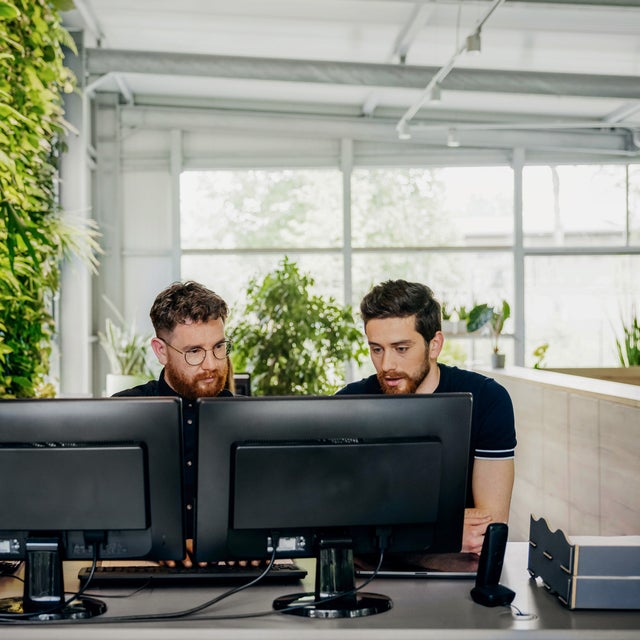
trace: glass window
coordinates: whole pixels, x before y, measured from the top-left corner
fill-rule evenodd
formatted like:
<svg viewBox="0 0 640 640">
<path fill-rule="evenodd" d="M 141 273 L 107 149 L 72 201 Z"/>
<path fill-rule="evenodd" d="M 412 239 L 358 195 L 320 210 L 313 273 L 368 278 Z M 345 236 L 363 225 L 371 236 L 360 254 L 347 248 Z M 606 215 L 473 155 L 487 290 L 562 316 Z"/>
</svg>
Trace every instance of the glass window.
<svg viewBox="0 0 640 640">
<path fill-rule="evenodd" d="M 587 165 L 583 166 L 537 166 L 525 167 L 523 173 L 523 229 L 525 246 L 608 246 L 625 244 L 626 222 L 626 173 L 624 165 Z"/>
<path fill-rule="evenodd" d="M 435 169 L 356 169 L 352 175 L 352 231 L 354 247 L 474 246 L 511 245 L 513 241 L 513 171 L 506 167 L 467 167 Z"/>
<path fill-rule="evenodd" d="M 191 279 L 200 282 L 215 291 L 225 299 L 231 308 L 231 314 L 243 307 L 246 299 L 246 291 L 250 278 L 260 279 L 278 267 L 285 255 L 280 253 L 224 254 L 211 253 L 206 255 L 195 255 L 183 254 L 181 262 L 181 277 L 185 280 Z M 288 257 L 299 266 L 302 271 L 311 275 L 315 279 L 314 293 L 324 296 L 333 296 L 339 304 L 344 302 L 343 284 L 343 262 L 341 254 L 297 254 L 292 251 L 287 253 Z"/>
<path fill-rule="evenodd" d="M 183 172 L 181 176 L 181 244 L 183 250 L 220 249 L 340 247 L 343 235 L 342 214 L 342 179 L 339 170 L 249 170 L 245 171 L 223 171 Z"/>
<path fill-rule="evenodd" d="M 232 305 L 232 312 L 242 307 L 248 282 L 273 270 L 286 254 L 316 280 L 316 293 L 344 301 L 343 249 L 351 254 L 352 304 L 357 311 L 361 299 L 372 286 L 387 279 L 402 278 L 427 283 L 450 310 L 485 302 L 494 305 L 506 298 L 514 316 L 513 171 L 508 167 L 482 167 L 353 169 L 351 193 L 352 246 L 344 249 L 342 175 L 339 169 L 206 171 L 181 174 L 182 278 L 199 280 L 219 293 Z M 640 255 L 601 255 L 607 247 L 640 246 L 640 164 L 529 166 L 523 169 L 523 224 L 525 251 L 525 366 L 535 364 L 534 349 L 549 342 L 544 365 L 551 367 L 618 366 L 614 337 L 619 334 L 620 320 L 640 296 Z M 449 334 L 442 360 L 463 365 L 488 363 L 492 345 L 488 336 L 468 336 L 463 333 Z M 500 347 L 514 363 L 514 317 L 507 321 Z M 566 250 L 576 247 L 599 247 L 593 256 L 567 255 Z M 550 248 L 556 256 L 526 255 L 527 249 Z M 373 367 L 366 363 L 357 373 L 369 374 Z"/>
<path fill-rule="evenodd" d="M 615 337 L 621 335 L 621 317 L 628 317 L 633 301 L 640 299 L 640 256 L 530 256 L 525 259 L 525 366 L 531 366 L 536 362 L 532 352 L 543 343 L 549 344 L 545 359 L 546 367 L 606 367 L 619 365 L 616 353 Z"/>
<path fill-rule="evenodd" d="M 481 253 L 477 252 L 415 252 L 409 251 L 387 252 L 371 252 L 355 253 L 352 260 L 354 304 L 359 304 L 360 300 L 372 286 L 384 280 L 401 278 L 426 284 L 432 288 L 439 300 L 451 308 L 463 305 L 469 309 L 472 304 L 486 302 L 493 305 L 503 299 L 513 301 L 513 259 L 511 254 L 506 252 Z"/>
</svg>

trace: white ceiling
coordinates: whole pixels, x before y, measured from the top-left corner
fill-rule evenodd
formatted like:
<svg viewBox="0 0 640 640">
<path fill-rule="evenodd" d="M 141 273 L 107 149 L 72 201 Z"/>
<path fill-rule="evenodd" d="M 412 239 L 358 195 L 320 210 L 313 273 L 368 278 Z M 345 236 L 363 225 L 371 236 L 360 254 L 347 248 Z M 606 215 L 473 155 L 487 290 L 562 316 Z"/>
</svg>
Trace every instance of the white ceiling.
<svg viewBox="0 0 640 640">
<path fill-rule="evenodd" d="M 407 118 L 414 139 L 444 128 L 490 133 L 497 140 L 507 132 L 563 130 L 586 133 L 595 141 L 598 136 L 614 136 L 609 146 L 619 154 L 636 155 L 640 144 L 640 0 L 529 1 L 505 0 L 487 17 L 496 0 L 445 0 L 412 2 L 396 0 L 74 0 L 77 9 L 64 15 L 69 29 L 84 28 L 89 78 L 98 90 L 120 90 L 124 103 L 193 106 L 267 114 L 281 113 L 339 119 L 355 124 L 375 123 L 396 140 L 398 122 L 413 106 L 415 113 Z M 484 18 L 481 54 L 461 51 L 467 37 Z M 436 74 L 443 74 L 441 103 L 428 102 L 424 91 Z"/>
</svg>

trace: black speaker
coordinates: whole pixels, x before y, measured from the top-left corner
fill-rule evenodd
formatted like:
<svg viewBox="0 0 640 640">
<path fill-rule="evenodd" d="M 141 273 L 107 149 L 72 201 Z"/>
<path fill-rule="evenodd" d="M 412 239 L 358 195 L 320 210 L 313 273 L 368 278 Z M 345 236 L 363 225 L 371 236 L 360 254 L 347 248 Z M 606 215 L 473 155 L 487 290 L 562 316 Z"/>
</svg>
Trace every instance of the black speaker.
<svg viewBox="0 0 640 640">
<path fill-rule="evenodd" d="M 490 607 L 510 604 L 515 596 L 515 592 L 499 583 L 505 553 L 508 534 L 508 526 L 503 523 L 491 523 L 486 530 L 479 562 L 475 586 L 471 591 L 471 597 L 476 603 Z"/>
</svg>

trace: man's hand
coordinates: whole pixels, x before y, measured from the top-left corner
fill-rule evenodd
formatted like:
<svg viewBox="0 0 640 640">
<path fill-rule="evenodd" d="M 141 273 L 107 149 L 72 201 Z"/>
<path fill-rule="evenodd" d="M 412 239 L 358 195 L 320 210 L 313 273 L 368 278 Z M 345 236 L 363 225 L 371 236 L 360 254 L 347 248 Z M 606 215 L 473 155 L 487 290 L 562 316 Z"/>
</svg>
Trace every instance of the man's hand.
<svg viewBox="0 0 640 640">
<path fill-rule="evenodd" d="M 462 548 L 462 552 L 469 552 L 479 554 L 481 551 L 484 539 L 484 535 L 488 526 L 491 522 L 492 518 L 490 514 L 480 509 L 471 508 L 465 510 Z"/>
</svg>

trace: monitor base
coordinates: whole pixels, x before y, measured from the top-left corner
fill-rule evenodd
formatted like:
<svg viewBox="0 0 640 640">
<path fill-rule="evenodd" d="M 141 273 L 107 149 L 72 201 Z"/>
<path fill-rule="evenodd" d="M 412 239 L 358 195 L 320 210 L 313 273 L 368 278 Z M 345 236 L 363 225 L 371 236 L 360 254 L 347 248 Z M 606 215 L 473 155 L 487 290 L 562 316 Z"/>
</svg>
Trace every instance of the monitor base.
<svg viewBox="0 0 640 640">
<path fill-rule="evenodd" d="M 316 592 L 298 593 L 281 596 L 274 601 L 273 608 L 284 613 L 317 618 L 354 618 L 382 613 L 392 608 L 393 604 L 390 598 L 381 594 L 356 591 L 352 546 L 352 541 L 348 538 L 327 538 L 319 541 L 316 563 Z"/>
<path fill-rule="evenodd" d="M 16 597 L 0 599 L 0 616 L 7 616 L 16 615 L 23 619 L 48 621 L 46 620 L 68 620 L 89 618 L 100 615 L 106 611 L 107 607 L 105 603 L 97 599 L 86 597 L 79 597 L 62 607 L 57 609 L 52 605 L 42 604 L 41 610 L 27 611 L 24 608 L 24 603 L 23 598 Z"/>
<path fill-rule="evenodd" d="M 284 613 L 308 617 L 321 618 L 353 618 L 377 614 L 390 610 L 394 604 L 390 598 L 381 594 L 371 593 L 357 593 L 353 595 L 331 599 L 325 601 L 317 600 L 316 593 L 298 593 L 281 596 L 274 601 L 273 608 Z"/>
</svg>

